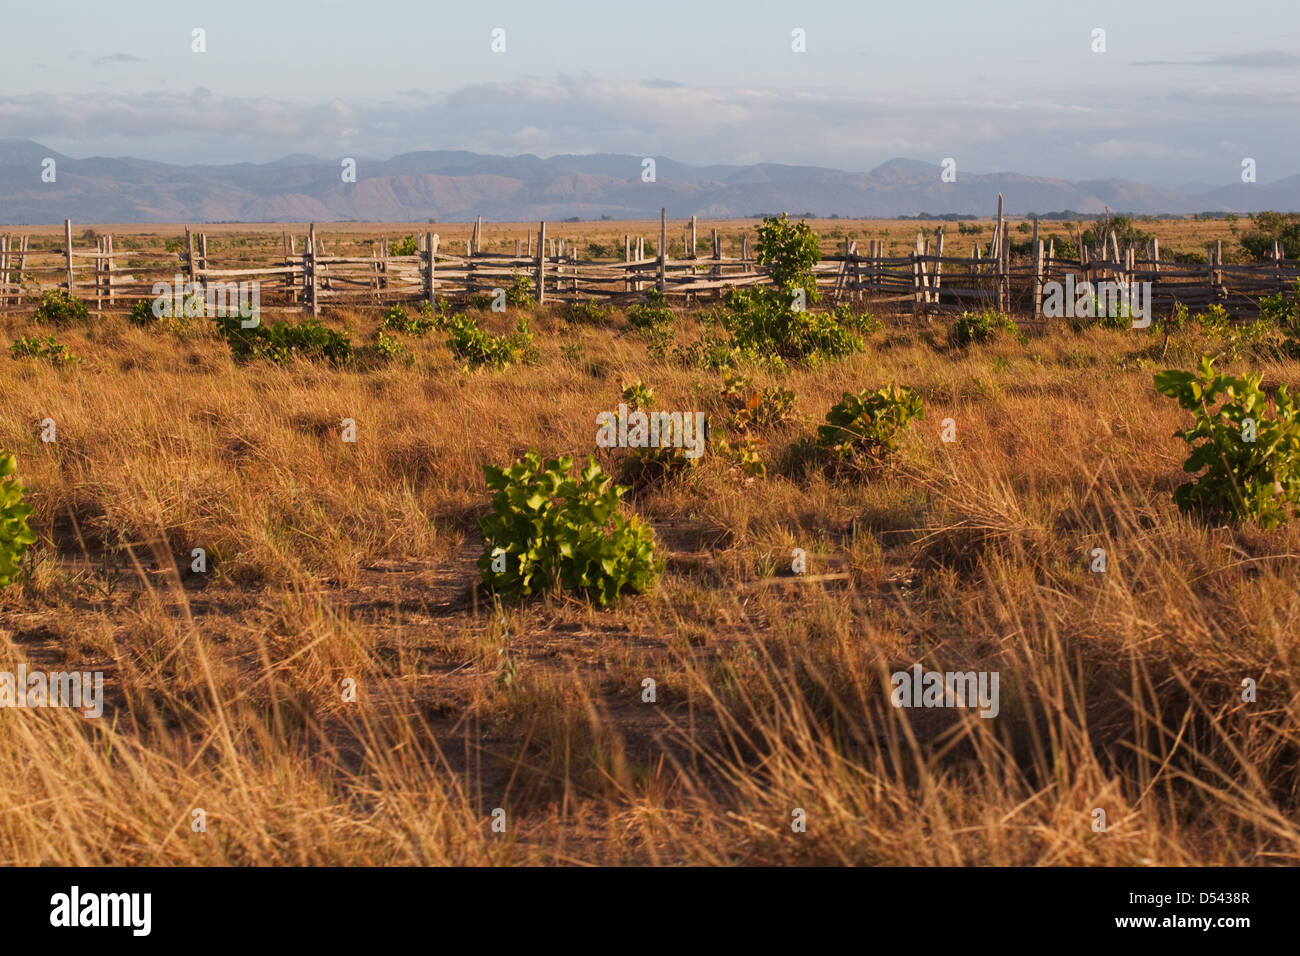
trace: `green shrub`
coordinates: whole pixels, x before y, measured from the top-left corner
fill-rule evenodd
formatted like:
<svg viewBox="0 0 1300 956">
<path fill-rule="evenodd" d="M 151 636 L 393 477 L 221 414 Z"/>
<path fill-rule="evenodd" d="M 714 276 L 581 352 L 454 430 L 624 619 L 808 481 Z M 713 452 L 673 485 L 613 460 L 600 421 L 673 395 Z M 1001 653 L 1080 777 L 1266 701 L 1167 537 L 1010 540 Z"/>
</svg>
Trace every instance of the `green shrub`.
<svg viewBox="0 0 1300 956">
<path fill-rule="evenodd" d="M 571 476 L 573 459 L 567 456 L 542 464 L 537 452 L 530 452 L 506 470 L 487 465 L 484 470 L 488 488 L 493 494 L 493 513 L 478 521 L 487 547 L 477 562 L 487 588 L 513 601 L 558 586 L 592 596 L 603 606 L 615 601 L 625 587 L 640 594 L 655 585 L 664 567 L 654 556 L 656 540 L 652 529 L 634 516 L 625 517 L 619 513 L 619 498 L 628 489 L 615 485 L 593 458 L 576 478 Z"/>
<path fill-rule="evenodd" d="M 510 284 L 504 288 L 507 307 L 524 308 L 533 305 L 534 299 L 532 288 L 532 281 L 529 277 L 521 275 L 512 275 Z"/>
<path fill-rule="evenodd" d="M 401 359 L 410 368 L 414 363 L 414 358 L 407 346 L 394 336 L 390 336 L 382 329 L 377 329 L 374 340 L 370 348 L 370 353 L 381 362 L 385 363 Z"/>
<path fill-rule="evenodd" d="M 269 360 L 283 365 L 296 358 L 311 360 L 323 360 L 342 365 L 352 357 L 352 346 L 348 335 L 329 328 L 316 319 L 306 319 L 300 322 L 283 322 L 272 325 L 262 323 L 250 328 L 243 328 L 239 316 L 225 316 L 214 319 L 219 333 L 225 338 L 233 356 L 238 360 L 258 358 Z"/>
<path fill-rule="evenodd" d="M 1271 259 L 1275 240 L 1281 245 L 1283 257 L 1291 259 L 1300 258 L 1300 214 L 1265 211 L 1250 215 L 1254 228 L 1239 239 L 1244 249 L 1257 260 Z"/>
<path fill-rule="evenodd" d="M 830 409 L 826 417 L 826 424 L 818 428 L 817 445 L 833 463 L 864 467 L 878 465 L 889 454 L 895 451 L 902 434 L 913 419 L 923 419 L 924 415 L 920 399 L 909 387 L 890 384 L 874 390 L 867 389 L 856 395 L 843 393 L 842 400 Z"/>
<path fill-rule="evenodd" d="M 964 312 L 955 320 L 948 333 L 948 341 L 951 346 L 959 348 L 965 347 L 972 343 L 986 343 L 1004 332 L 1023 342 L 1024 337 L 1010 316 L 995 310 L 987 309 L 976 313 Z"/>
<path fill-rule="evenodd" d="M 20 560 L 28 547 L 36 542 L 36 537 L 26 523 L 33 509 L 23 501 L 24 484 L 13 475 L 16 470 L 16 460 L 14 456 L 0 452 L 0 587 L 8 586 L 18 573 Z"/>
<path fill-rule="evenodd" d="M 582 301 L 570 304 L 567 308 L 566 315 L 569 321 L 578 323 L 600 325 L 608 323 L 613 313 L 612 307 L 603 305 L 594 301 Z"/>
<path fill-rule="evenodd" d="M 47 336 L 42 339 L 21 337 L 10 346 L 11 355 L 15 360 L 26 358 L 42 359 L 61 366 L 77 365 L 81 361 L 66 346 L 58 342 L 51 336 Z"/>
<path fill-rule="evenodd" d="M 731 337 L 732 346 L 755 356 L 775 355 L 784 359 L 839 358 L 863 350 L 863 343 L 860 337 L 840 322 L 834 313 L 820 313 L 793 309 L 786 293 L 780 290 L 751 288 L 729 290 L 723 298 L 728 310 L 722 314 L 721 321 Z"/>
<path fill-rule="evenodd" d="M 401 305 L 395 305 L 384 313 L 380 323 L 380 330 L 387 332 L 395 332 L 420 337 L 432 330 L 445 330 L 447 326 L 447 317 L 442 308 L 445 303 L 439 303 L 439 309 L 435 310 L 429 303 L 421 303 L 419 313 L 413 317 Z"/>
<path fill-rule="evenodd" d="M 1174 433 L 1193 448 L 1182 469 L 1189 474 L 1205 469 L 1204 474 L 1176 488 L 1173 498 L 1183 512 L 1197 512 L 1207 517 L 1251 520 L 1268 529 L 1286 521 L 1300 496 L 1300 414 L 1284 384 L 1278 388 L 1269 414 L 1270 399 L 1260 388 L 1261 374 L 1238 377 L 1213 372 L 1213 359 L 1203 356 L 1197 373 L 1169 369 L 1155 375 L 1155 388 L 1194 414 L 1194 426 Z"/>
<path fill-rule="evenodd" d="M 48 290 L 43 293 L 34 317 L 37 323 L 61 326 L 76 323 L 89 323 L 89 310 L 81 300 L 61 290 Z"/>
<path fill-rule="evenodd" d="M 791 223 L 786 212 L 779 217 L 766 217 L 758 230 L 757 253 L 759 262 L 767 266 L 770 275 L 778 290 L 788 295 L 798 289 L 804 289 L 807 304 L 816 302 L 819 298 L 812 269 L 821 259 L 818 237 L 805 222 Z"/>
<path fill-rule="evenodd" d="M 153 314 L 152 300 L 146 299 L 138 299 L 133 304 L 128 318 L 135 325 L 147 326 L 158 321 L 157 317 Z"/>
<path fill-rule="evenodd" d="M 672 310 L 667 306 L 665 296 L 658 289 L 651 289 L 646 294 L 646 303 L 632 305 L 627 310 L 628 321 L 632 327 L 643 330 L 665 328 L 673 323 L 675 316 Z"/>
<path fill-rule="evenodd" d="M 418 250 L 418 244 L 417 237 L 413 234 L 408 234 L 406 237 L 391 244 L 388 250 L 388 254 L 392 256 L 408 256 L 415 255 Z"/>
<path fill-rule="evenodd" d="M 621 480 L 629 483 L 631 489 L 639 490 L 651 485 L 659 484 L 677 474 L 698 464 L 701 458 L 688 457 L 685 448 L 674 444 L 674 429 L 665 423 L 659 437 L 660 445 L 656 447 L 630 447 L 622 461 L 619 476 Z M 631 411 L 652 412 L 654 402 L 654 391 L 639 378 L 624 388 L 621 397 Z M 678 441 L 685 436 L 676 436 Z"/>
<path fill-rule="evenodd" d="M 1281 292 L 1260 298 L 1260 319 L 1277 328 L 1284 330 L 1300 330 L 1300 280 L 1297 280 L 1295 288 L 1289 298 Z"/>
<path fill-rule="evenodd" d="M 532 336 L 525 318 L 518 319 L 515 333 L 507 335 L 496 335 L 480 328 L 474 320 L 464 315 L 456 315 L 449 320 L 448 325 L 451 335 L 447 343 L 453 354 L 471 368 L 486 366 L 504 368 L 526 361 L 531 357 Z"/>
<path fill-rule="evenodd" d="M 743 432 L 753 429 L 766 429 L 787 421 L 791 416 L 796 397 L 792 390 L 775 385 L 762 389 L 755 389 L 750 378 L 737 374 L 727 374 L 720 394 L 731 415 L 729 426 Z"/>
</svg>

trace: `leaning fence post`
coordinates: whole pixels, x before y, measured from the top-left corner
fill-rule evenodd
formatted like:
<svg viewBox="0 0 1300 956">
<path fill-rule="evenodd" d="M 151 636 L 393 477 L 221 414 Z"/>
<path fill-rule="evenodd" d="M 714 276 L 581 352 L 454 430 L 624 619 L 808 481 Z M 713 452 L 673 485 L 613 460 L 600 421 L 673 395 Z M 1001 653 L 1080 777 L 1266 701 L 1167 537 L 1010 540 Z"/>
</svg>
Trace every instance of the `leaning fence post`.
<svg viewBox="0 0 1300 956">
<path fill-rule="evenodd" d="M 312 317 L 319 316 L 319 282 L 317 258 L 317 244 L 314 223 L 310 224 L 306 254 L 309 259 L 311 305 Z"/>
<path fill-rule="evenodd" d="M 72 233 L 70 220 L 65 220 L 65 246 L 66 260 L 67 290 L 70 297 L 74 294 L 74 281 L 72 247 Z"/>
<path fill-rule="evenodd" d="M 661 207 L 661 229 L 658 256 L 657 289 L 662 294 L 665 289 L 666 257 L 667 230 L 666 225 L 666 207 Z"/>
<path fill-rule="evenodd" d="M 545 260 L 546 238 L 546 222 L 542 220 L 539 224 L 536 267 L 536 282 L 537 290 L 536 301 L 539 306 L 545 303 Z"/>
</svg>

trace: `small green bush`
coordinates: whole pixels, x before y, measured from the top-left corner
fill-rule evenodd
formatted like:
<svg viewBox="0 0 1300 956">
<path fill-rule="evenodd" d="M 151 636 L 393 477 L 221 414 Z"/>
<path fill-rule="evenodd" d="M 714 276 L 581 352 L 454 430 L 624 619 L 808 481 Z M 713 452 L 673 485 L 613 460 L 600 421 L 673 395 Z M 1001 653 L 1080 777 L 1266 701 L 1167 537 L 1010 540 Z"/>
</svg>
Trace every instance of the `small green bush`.
<svg viewBox="0 0 1300 956">
<path fill-rule="evenodd" d="M 952 347 L 963 348 L 973 343 L 985 343 L 995 338 L 1002 333 L 1008 333 L 1017 340 L 1023 341 L 1024 337 L 1010 316 L 992 309 L 973 313 L 965 311 L 955 320 L 948 333 L 948 342 Z"/>
<path fill-rule="evenodd" d="M 413 317 L 401 305 L 395 305 L 384 313 L 380 323 L 380 329 L 386 332 L 395 332 L 420 337 L 432 330 L 445 330 L 447 326 L 447 317 L 442 307 L 445 303 L 439 303 L 439 309 L 435 310 L 429 303 L 421 303 L 419 313 Z"/>
<path fill-rule="evenodd" d="M 565 313 L 569 321 L 583 324 L 602 325 L 608 323 L 613 313 L 613 308 L 594 301 L 582 301 L 570 304 Z"/>
<path fill-rule="evenodd" d="M 856 333 L 842 323 L 835 313 L 821 313 L 793 309 L 785 291 L 751 288 L 729 290 L 724 298 L 728 310 L 722 314 L 721 322 L 731 337 L 731 344 L 742 351 L 758 355 L 775 355 L 785 359 L 840 358 L 863 350 L 863 342 Z"/>
<path fill-rule="evenodd" d="M 534 305 L 534 298 L 532 290 L 532 281 L 529 277 L 521 275 L 513 275 L 510 284 L 504 288 L 507 307 L 518 308 L 525 308 Z"/>
<path fill-rule="evenodd" d="M 805 222 L 791 223 L 787 214 L 783 212 L 780 217 L 766 217 L 758 230 L 757 252 L 759 262 L 767 266 L 770 275 L 778 290 L 784 294 L 787 302 L 795 289 L 803 289 L 808 303 L 815 303 L 819 298 L 813 270 L 821 258 L 818 237 Z"/>
<path fill-rule="evenodd" d="M 81 300 L 61 290 L 48 290 L 43 293 L 34 317 L 35 321 L 40 324 L 52 324 L 58 326 L 73 324 L 88 323 L 90 317 L 88 308 Z"/>
<path fill-rule="evenodd" d="M 408 234 L 406 237 L 391 244 L 388 249 L 388 254 L 392 256 L 408 256 L 415 255 L 418 250 L 418 244 L 417 237 L 413 234 Z"/>
<path fill-rule="evenodd" d="M 912 420 L 924 418 L 921 400 L 910 387 L 890 384 L 874 390 L 867 389 L 856 395 L 843 393 L 842 400 L 830 409 L 826 417 L 826 424 L 818 428 L 817 445 L 833 464 L 842 464 L 863 468 L 877 465 L 896 450 L 901 436 Z"/>
<path fill-rule="evenodd" d="M 749 377 L 733 373 L 726 376 L 720 395 L 731 414 L 730 426 L 743 432 L 753 429 L 767 429 L 787 421 L 792 414 L 796 396 L 792 390 L 776 385 L 757 390 Z"/>
<path fill-rule="evenodd" d="M 628 323 L 634 328 L 643 330 L 665 328 L 674 322 L 675 316 L 671 308 L 667 307 L 664 295 L 656 289 L 651 289 L 646 294 L 646 302 L 632 305 L 627 310 Z"/>
<path fill-rule="evenodd" d="M 134 324 L 142 326 L 147 326 L 159 321 L 153 313 L 152 300 L 140 299 L 133 303 L 128 319 Z"/>
<path fill-rule="evenodd" d="M 36 542 L 36 536 L 28 526 L 27 520 L 33 509 L 23 501 L 24 484 L 14 476 L 16 469 L 15 456 L 0 452 L 0 587 L 8 586 L 19 572 L 19 563 L 26 549 Z"/>
<path fill-rule="evenodd" d="M 493 512 L 478 522 L 487 547 L 477 562 L 486 588 L 512 601 L 558 586 L 594 597 L 603 607 L 614 601 L 625 588 L 640 593 L 654 586 L 664 567 L 655 557 L 655 537 L 652 529 L 634 516 L 625 517 L 619 513 L 619 498 L 628 489 L 615 485 L 593 458 L 576 478 L 571 476 L 573 460 L 569 455 L 542 464 L 538 453 L 530 452 L 506 470 L 491 465 L 483 467 L 488 488 L 493 494 Z"/>
<path fill-rule="evenodd" d="M 1189 474 L 1205 470 L 1199 477 L 1176 488 L 1173 498 L 1183 512 L 1197 512 L 1207 517 L 1252 520 L 1266 529 L 1285 523 L 1300 497 L 1300 413 L 1284 385 L 1279 386 L 1272 402 L 1273 414 L 1269 414 L 1270 399 L 1260 388 L 1261 374 L 1236 377 L 1214 371 L 1212 358 L 1203 355 L 1197 373 L 1169 369 L 1155 375 L 1155 388 L 1194 414 L 1194 426 L 1174 433 L 1193 448 L 1182 469 Z"/>
<path fill-rule="evenodd" d="M 316 319 L 307 319 L 297 323 L 287 321 L 271 325 L 262 323 L 250 328 L 243 328 L 239 316 L 225 316 L 214 319 L 219 333 L 225 338 L 233 356 L 239 360 L 261 358 L 280 364 L 285 364 L 296 358 L 311 360 L 324 360 L 337 364 L 346 363 L 352 356 L 352 346 L 348 335 L 329 328 Z"/>
<path fill-rule="evenodd" d="M 79 363 L 80 359 L 71 352 L 66 345 L 59 343 L 50 335 L 43 338 L 33 338 L 21 337 L 10 346 L 11 356 L 16 360 L 26 358 L 42 359 L 59 366 L 71 366 Z"/>
<path fill-rule="evenodd" d="M 528 321 L 524 318 L 519 319 L 514 333 L 507 335 L 495 335 L 479 327 L 473 319 L 463 315 L 456 315 L 450 319 L 448 325 L 451 335 L 446 342 L 453 354 L 470 368 L 486 367 L 505 368 L 528 360 L 532 353 L 531 345 L 533 337 L 528 328 Z"/>
</svg>

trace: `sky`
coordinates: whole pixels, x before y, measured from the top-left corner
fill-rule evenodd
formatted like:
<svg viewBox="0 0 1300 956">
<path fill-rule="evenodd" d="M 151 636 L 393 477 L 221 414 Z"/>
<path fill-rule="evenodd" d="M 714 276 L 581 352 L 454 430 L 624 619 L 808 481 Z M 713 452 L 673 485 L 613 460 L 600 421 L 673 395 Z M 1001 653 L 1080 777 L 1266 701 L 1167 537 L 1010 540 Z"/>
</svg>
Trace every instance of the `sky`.
<svg viewBox="0 0 1300 956">
<path fill-rule="evenodd" d="M 948 156 L 972 173 L 1008 171 L 1069 179 L 1127 178 L 1170 187 L 1239 182 L 1243 158 L 1255 158 L 1260 183 L 1300 172 L 1300 4 L 1290 0 L 1140 0 L 955 2 L 716 0 L 503 0 L 479 4 L 374 0 L 343 2 L 128 0 L 118 3 L 5 1 L 0 24 L 0 138 L 32 139 L 70 156 L 131 156 L 173 163 L 268 162 L 293 153 L 374 159 L 422 149 L 459 149 L 508 155 L 613 152 L 707 164 L 787 163 L 866 171 L 895 156 L 939 163 Z M 194 52 L 193 30 L 203 29 L 206 52 Z M 504 52 L 493 51 L 493 30 L 504 30 Z M 795 52 L 794 30 L 804 30 L 805 51 Z M 1097 29 L 1104 30 L 1105 52 L 1093 52 Z"/>
</svg>

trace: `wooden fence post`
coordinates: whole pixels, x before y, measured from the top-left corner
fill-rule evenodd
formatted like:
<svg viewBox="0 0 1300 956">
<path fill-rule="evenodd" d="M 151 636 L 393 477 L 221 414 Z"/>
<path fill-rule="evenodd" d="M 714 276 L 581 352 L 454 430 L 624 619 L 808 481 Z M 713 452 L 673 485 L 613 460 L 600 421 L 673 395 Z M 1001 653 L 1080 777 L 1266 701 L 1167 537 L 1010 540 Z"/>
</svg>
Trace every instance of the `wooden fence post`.
<svg viewBox="0 0 1300 956">
<path fill-rule="evenodd" d="M 425 300 L 431 308 L 434 304 L 434 255 L 433 250 L 434 242 L 432 232 L 426 232 L 424 238 L 423 261 L 421 265 L 423 291 L 425 295 Z"/>
<path fill-rule="evenodd" d="M 1044 255 L 1043 242 L 1035 237 L 1033 243 L 1033 270 L 1034 274 L 1033 283 L 1033 317 L 1036 321 L 1042 317 L 1043 264 Z"/>
<path fill-rule="evenodd" d="M 314 223 L 312 223 L 309 228 L 306 252 L 309 262 L 311 309 L 312 316 L 316 318 L 319 314 L 319 296 L 318 251 Z"/>
<path fill-rule="evenodd" d="M 939 306 L 943 264 L 942 260 L 944 247 L 944 233 L 943 228 L 939 226 L 936 237 L 935 254 L 937 260 L 934 267 L 932 290 L 932 302 L 935 306 Z"/>
<path fill-rule="evenodd" d="M 658 254 L 657 288 L 662 294 L 665 290 L 666 268 L 666 246 L 667 240 L 666 207 L 661 207 L 661 227 Z"/>
<path fill-rule="evenodd" d="M 67 291 L 70 297 L 74 294 L 74 280 L 72 246 L 72 233 L 70 220 L 65 220 L 65 241 L 67 284 Z"/>
<path fill-rule="evenodd" d="M 21 305 L 23 300 L 23 274 L 25 267 L 25 263 L 28 246 L 28 238 L 25 234 L 22 238 L 17 269 L 17 283 L 18 287 L 16 304 Z"/>
<path fill-rule="evenodd" d="M 545 271 L 546 227 L 545 221 L 541 221 L 539 225 L 537 249 L 536 274 L 536 282 L 537 292 L 536 301 L 539 306 L 545 303 Z"/>
</svg>

